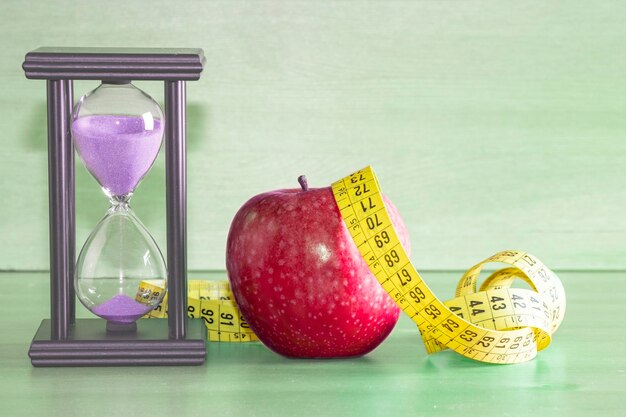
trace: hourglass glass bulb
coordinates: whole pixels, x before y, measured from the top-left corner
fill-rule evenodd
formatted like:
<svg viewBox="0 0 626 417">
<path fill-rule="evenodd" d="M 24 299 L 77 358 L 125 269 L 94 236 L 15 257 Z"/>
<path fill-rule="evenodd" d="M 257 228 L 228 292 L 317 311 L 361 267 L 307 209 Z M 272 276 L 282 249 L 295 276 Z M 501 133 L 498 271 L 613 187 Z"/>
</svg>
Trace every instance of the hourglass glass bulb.
<svg viewBox="0 0 626 417">
<path fill-rule="evenodd" d="M 131 194 L 151 167 L 159 152 L 163 135 L 163 117 L 160 107 L 153 99 L 130 83 L 104 83 L 83 97 L 75 107 L 71 130 L 77 152 L 88 170 L 100 184 L 107 195 L 118 199 Z"/>
<path fill-rule="evenodd" d="M 163 286 L 167 272 L 162 255 L 155 242 L 141 222 L 137 219 L 125 203 L 121 203 L 110 208 L 106 215 L 100 222 L 88 238 L 79 256 L 76 268 L 76 291 L 80 301 L 95 314 L 111 322 L 120 324 L 133 322 L 157 306 L 162 300 L 164 294 L 140 294 L 140 301 L 134 300 L 142 280 L 159 280 Z"/>
</svg>

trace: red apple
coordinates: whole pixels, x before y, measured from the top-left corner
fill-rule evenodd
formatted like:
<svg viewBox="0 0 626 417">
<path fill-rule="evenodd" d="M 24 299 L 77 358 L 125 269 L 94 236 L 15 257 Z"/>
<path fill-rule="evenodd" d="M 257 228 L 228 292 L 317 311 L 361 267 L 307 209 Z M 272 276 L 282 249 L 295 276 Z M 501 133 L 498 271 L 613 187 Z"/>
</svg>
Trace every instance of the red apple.
<svg viewBox="0 0 626 417">
<path fill-rule="evenodd" d="M 226 265 L 233 293 L 242 314 L 261 341 L 272 350 L 285 356 L 315 358 L 361 356 L 376 348 L 389 334 L 397 322 L 400 311 L 372 274 L 353 241 L 342 219 L 330 188 L 307 189 L 305 178 L 300 177 L 302 189 L 278 190 L 257 195 L 243 205 L 233 219 L 227 241 Z M 385 203 L 402 244 L 410 252 L 408 235 L 404 223 L 394 205 L 383 196 Z"/>
</svg>

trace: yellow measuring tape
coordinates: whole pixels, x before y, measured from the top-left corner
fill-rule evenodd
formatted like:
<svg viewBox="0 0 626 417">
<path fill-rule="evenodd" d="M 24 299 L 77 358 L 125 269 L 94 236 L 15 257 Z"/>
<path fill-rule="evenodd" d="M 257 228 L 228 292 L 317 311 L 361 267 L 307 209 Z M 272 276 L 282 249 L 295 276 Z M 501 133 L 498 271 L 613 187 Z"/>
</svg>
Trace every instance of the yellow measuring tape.
<svg viewBox="0 0 626 417">
<path fill-rule="evenodd" d="M 534 358 L 539 350 L 546 348 L 563 319 L 566 305 L 564 288 L 558 277 L 535 257 L 525 252 L 511 250 L 500 252 L 470 268 L 462 277 L 457 286 L 455 298 L 444 303 L 434 295 L 413 266 L 399 240 L 383 202 L 378 181 L 371 167 L 367 167 L 333 183 L 332 190 L 343 219 L 362 256 L 381 285 L 403 311 L 417 324 L 429 354 L 448 348 L 466 357 L 484 362 L 503 364 L 520 363 Z M 477 281 L 484 266 L 492 261 L 511 265 L 490 274 L 477 291 Z M 511 286 L 519 278 L 533 289 L 515 288 Z"/>
<path fill-rule="evenodd" d="M 333 183 L 332 190 L 343 219 L 356 245 L 375 277 L 400 308 L 417 324 L 428 353 L 432 353 L 448 348 L 466 357 L 484 362 L 505 364 L 524 362 L 535 357 L 538 351 L 547 347 L 563 319 L 566 305 L 564 289 L 558 277 L 535 257 L 525 252 L 511 250 L 500 252 L 470 268 L 460 279 L 453 299 L 443 302 L 434 295 L 413 266 L 399 240 L 383 202 L 378 181 L 371 167 L 367 167 Z M 258 340 L 239 311 L 227 281 L 189 280 L 188 317 L 202 317 L 207 327 L 209 341 L 244 342 Z M 136 299 L 141 302 L 160 295 L 165 290 L 161 280 L 141 282 Z M 502 263 L 510 265 L 490 274 L 477 291 L 477 282 L 483 268 L 487 263 Z M 167 317 L 167 293 L 161 304 L 145 317 Z M 525 282 L 531 289 L 511 287 L 518 280 Z"/>
<path fill-rule="evenodd" d="M 202 318 L 207 328 L 207 337 L 208 341 L 232 342 L 246 342 L 258 340 L 257 336 L 251 331 L 248 324 L 242 316 L 236 304 L 228 282 L 224 281 L 190 280 L 188 284 L 188 304 L 187 315 L 191 318 Z M 165 289 L 162 280 L 147 280 L 141 282 L 135 300 L 143 303 L 152 298 L 158 298 Z M 167 317 L 167 293 L 162 302 L 143 318 L 162 318 Z"/>
</svg>

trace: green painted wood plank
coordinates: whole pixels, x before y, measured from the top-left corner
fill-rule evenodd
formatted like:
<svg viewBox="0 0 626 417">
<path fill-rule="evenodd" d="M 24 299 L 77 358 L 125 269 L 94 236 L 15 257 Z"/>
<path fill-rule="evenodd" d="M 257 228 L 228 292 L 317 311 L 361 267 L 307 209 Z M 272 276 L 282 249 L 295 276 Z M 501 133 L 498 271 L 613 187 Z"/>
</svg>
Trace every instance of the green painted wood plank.
<svg viewBox="0 0 626 417">
<path fill-rule="evenodd" d="M 168 414 L 186 416 L 218 415 L 223 416 L 400 416 L 518 415 L 583 416 L 594 415 L 619 416 L 623 414 L 622 395 L 625 389 L 626 350 L 624 321 L 616 319 L 623 311 L 621 293 L 614 291 L 615 284 L 626 280 L 626 273 L 560 273 L 568 295 L 568 309 L 564 323 L 556 334 L 552 345 L 531 362 L 512 366 L 497 366 L 477 363 L 446 351 L 427 357 L 414 324 L 404 316 L 390 337 L 376 350 L 363 358 L 347 360 L 295 360 L 282 358 L 259 344 L 239 344 L 209 343 L 207 365 L 200 367 L 168 368 L 109 368 L 33 369 L 26 354 L 32 336 L 48 310 L 47 275 L 31 273 L 2 273 L 0 277 L 4 285 L 0 295 L 0 402 L 0 414 L 14 417 L 40 415 L 52 416 L 148 416 Z M 441 297 L 451 293 L 458 275 L 439 272 L 423 276 Z M 193 274 L 198 278 L 221 278 L 221 274 Z M 87 317 L 87 311 L 79 305 L 79 316 Z"/>
<path fill-rule="evenodd" d="M 424 269 L 462 269 L 500 249 L 519 248 L 533 252 L 552 267 L 566 269 L 626 269 L 626 187 L 625 94 L 626 55 L 619 53 L 626 39 L 623 21 L 626 5 L 616 0 L 590 5 L 587 1 L 498 3 L 481 1 L 447 2 L 316 2 L 192 1 L 176 7 L 164 0 L 144 4 L 125 1 L 39 2 L 28 7 L 15 0 L 4 0 L 0 6 L 3 58 L 0 63 L 0 124 L 3 134 L 0 155 L 1 194 L 5 197 L 0 205 L 0 269 L 48 269 L 44 83 L 24 79 L 20 66 L 25 52 L 42 45 L 203 47 L 208 60 L 203 79 L 189 85 L 189 266 L 193 269 L 224 269 L 224 244 L 232 215 L 249 196 L 272 189 L 295 186 L 297 176 L 306 172 L 312 186 L 323 186 L 367 164 L 374 164 L 385 192 L 395 201 L 410 228 L 415 264 Z M 133 206 L 164 249 L 164 172 L 161 158 L 137 192 Z M 77 186 L 78 240 L 82 243 L 107 206 L 94 182 L 79 165 Z M 161 85 L 141 83 L 158 101 L 162 99 Z M 91 83 L 77 83 L 77 93 L 96 87 Z"/>
</svg>

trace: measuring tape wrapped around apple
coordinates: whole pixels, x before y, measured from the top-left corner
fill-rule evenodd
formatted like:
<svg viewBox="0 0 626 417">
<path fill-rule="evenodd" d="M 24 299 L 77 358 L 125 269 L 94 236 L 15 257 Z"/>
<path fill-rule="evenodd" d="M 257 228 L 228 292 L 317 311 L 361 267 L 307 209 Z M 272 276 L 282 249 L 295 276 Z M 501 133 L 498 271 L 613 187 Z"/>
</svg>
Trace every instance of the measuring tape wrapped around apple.
<svg viewBox="0 0 626 417">
<path fill-rule="evenodd" d="M 256 339 L 250 327 L 265 345 L 283 355 L 294 357 L 345 357 L 365 354 L 380 344 L 392 330 L 401 309 L 415 322 L 429 354 L 448 348 L 466 357 L 483 362 L 504 364 L 528 361 L 548 345 L 563 319 L 566 305 L 564 289 L 558 277 L 535 257 L 523 251 L 502 251 L 470 268 L 460 279 L 453 299 L 443 302 L 434 295 L 409 260 L 406 230 L 395 208 L 382 194 L 376 176 L 370 166 L 333 183 L 331 188 L 309 190 L 305 182 L 301 181 L 302 190 L 282 190 L 253 197 L 239 210 L 231 226 L 227 247 L 227 266 L 233 294 L 243 314 L 239 313 L 233 301 L 227 317 L 238 317 L 249 340 Z M 495 262 L 509 265 L 490 274 L 478 289 L 477 282 L 484 265 Z M 299 205 L 289 204 L 289 198 L 295 193 L 308 193 Z M 511 287 L 516 280 L 523 280 L 531 289 Z M 213 340 L 235 339 L 230 337 L 220 338 L 214 323 Z M 203 307 L 190 298 L 190 308 Z M 319 216 L 311 221 L 303 222 L 303 216 Z M 296 233 L 284 233 L 288 227 L 295 228 Z M 242 341 L 242 327 L 235 341 Z M 242 319 L 246 316 L 251 327 Z"/>
<path fill-rule="evenodd" d="M 534 358 L 539 350 L 546 348 L 563 319 L 566 305 L 564 289 L 558 277 L 534 256 L 520 251 L 502 251 L 469 269 L 459 281 L 454 299 L 442 303 L 430 290 L 409 260 L 392 224 L 381 195 L 378 180 L 370 166 L 332 184 L 332 189 L 343 219 L 357 247 L 380 284 L 402 310 L 417 324 L 429 354 L 448 348 L 466 357 L 488 363 L 520 363 Z M 491 274 L 477 292 L 477 281 L 484 264 L 498 262 L 510 265 Z M 533 290 L 510 287 L 517 278 L 525 281 Z"/>
</svg>

